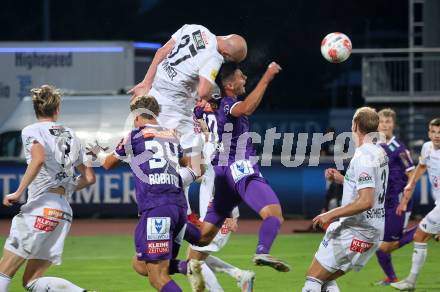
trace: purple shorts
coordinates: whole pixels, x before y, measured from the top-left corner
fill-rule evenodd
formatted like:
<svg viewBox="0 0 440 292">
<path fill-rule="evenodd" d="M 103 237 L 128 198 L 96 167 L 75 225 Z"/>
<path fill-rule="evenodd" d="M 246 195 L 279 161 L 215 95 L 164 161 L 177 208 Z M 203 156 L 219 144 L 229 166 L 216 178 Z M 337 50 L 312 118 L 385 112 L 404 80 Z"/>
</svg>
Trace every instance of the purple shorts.
<svg viewBox="0 0 440 292">
<path fill-rule="evenodd" d="M 168 260 L 176 258 L 178 253 L 183 236 L 183 234 L 179 234 L 184 227 L 187 221 L 187 209 L 177 205 L 170 204 L 146 210 L 142 213 L 135 231 L 135 246 L 138 260 L 149 262 L 152 262 L 162 260 Z"/>
<path fill-rule="evenodd" d="M 399 204 L 397 201 L 393 205 L 389 204 L 385 211 L 385 225 L 383 241 L 386 242 L 392 242 L 400 240 L 403 234 L 405 228 L 406 218 L 406 213 L 399 217 L 396 213 L 396 210 Z"/>
<path fill-rule="evenodd" d="M 231 166 L 214 166 L 215 176 L 215 193 L 213 198 L 209 205 L 204 221 L 208 222 L 215 225 L 219 228 L 223 225 L 225 219 L 231 216 L 231 211 L 243 201 L 256 212 L 259 213 L 261 209 L 269 205 L 276 204 L 280 204 L 276 195 L 265 179 L 261 175 L 257 165 L 247 167 L 247 169 L 241 165 L 239 169 L 240 173 Z"/>
</svg>

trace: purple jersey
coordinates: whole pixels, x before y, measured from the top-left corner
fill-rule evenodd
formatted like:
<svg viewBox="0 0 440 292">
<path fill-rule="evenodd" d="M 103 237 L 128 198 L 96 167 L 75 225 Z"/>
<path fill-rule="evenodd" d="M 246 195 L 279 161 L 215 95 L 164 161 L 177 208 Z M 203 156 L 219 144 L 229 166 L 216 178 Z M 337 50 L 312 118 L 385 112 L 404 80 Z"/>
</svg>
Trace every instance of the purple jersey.
<svg viewBox="0 0 440 292">
<path fill-rule="evenodd" d="M 149 209 L 169 204 L 173 204 L 187 208 L 186 200 L 182 188 L 182 181 L 176 169 L 178 165 L 178 161 L 182 156 L 182 150 L 174 131 L 155 125 L 147 125 L 133 130 L 116 148 L 115 153 L 120 159 L 125 159 L 129 157 L 129 162 L 135 181 L 135 190 L 139 213 Z"/>
<path fill-rule="evenodd" d="M 247 159 L 251 156 L 255 156 L 255 150 L 252 144 L 252 139 L 248 135 L 250 127 L 248 118 L 247 116 L 235 117 L 230 114 L 233 107 L 240 103 L 236 98 L 227 96 L 219 100 L 217 109 L 214 111 L 214 115 L 204 115 L 210 119 L 206 120 L 210 131 L 216 133 L 216 137 L 218 137 L 219 149 L 212 161 L 212 165 L 229 165 L 239 160 Z M 203 110 L 196 108 L 195 112 L 196 118 L 203 118 Z"/>
<path fill-rule="evenodd" d="M 409 152 L 403 143 L 399 142 L 394 136 L 387 144 L 380 144 L 386 152 L 389 160 L 389 174 L 385 205 L 386 209 L 389 206 L 393 206 L 400 201 L 400 195 L 403 191 L 403 189 L 406 185 L 408 180 L 406 172 L 411 171 L 415 167 Z"/>
</svg>

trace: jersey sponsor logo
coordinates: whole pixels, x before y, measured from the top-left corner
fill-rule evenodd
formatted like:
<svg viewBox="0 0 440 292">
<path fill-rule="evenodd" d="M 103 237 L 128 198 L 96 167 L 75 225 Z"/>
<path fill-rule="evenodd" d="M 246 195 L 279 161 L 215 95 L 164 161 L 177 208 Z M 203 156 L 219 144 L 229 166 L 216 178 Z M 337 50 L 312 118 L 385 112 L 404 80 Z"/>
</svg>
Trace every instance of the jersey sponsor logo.
<svg viewBox="0 0 440 292">
<path fill-rule="evenodd" d="M 241 160 L 234 162 L 230 167 L 231 173 L 233 178 L 235 182 L 237 182 L 243 178 L 250 175 L 254 173 L 254 170 L 250 161 L 248 160 Z"/>
<path fill-rule="evenodd" d="M 358 179 L 358 183 L 361 184 L 359 185 L 366 184 L 372 183 L 372 178 L 368 173 L 364 172 L 363 172 L 359 175 Z"/>
<path fill-rule="evenodd" d="M 375 209 L 370 209 L 367 211 L 366 212 L 366 218 L 369 219 L 380 219 L 385 217 L 385 209 L 383 208 L 373 208 Z"/>
<path fill-rule="evenodd" d="M 169 241 L 167 240 L 163 240 L 161 241 L 153 241 L 147 242 L 147 254 L 151 255 L 155 255 L 166 254 L 170 252 L 169 243 Z"/>
<path fill-rule="evenodd" d="M 196 46 L 197 50 L 204 49 L 206 48 L 205 43 L 200 30 L 193 32 L 192 35 L 194 41 Z"/>
<path fill-rule="evenodd" d="M 151 218 L 147 218 L 147 240 L 169 240 L 170 238 L 170 221 L 171 223 L 170 217 L 149 217 Z"/>
<path fill-rule="evenodd" d="M 363 253 L 369 250 L 373 245 L 372 243 L 367 242 L 359 240 L 354 238 L 351 243 L 350 250 L 350 251 L 358 253 Z"/>
<path fill-rule="evenodd" d="M 45 208 L 44 207 L 43 212 L 44 217 L 50 217 L 64 220 L 71 221 L 71 215 L 61 210 L 49 208 Z"/>
<path fill-rule="evenodd" d="M 38 229 L 42 231 L 48 232 L 52 232 L 56 228 L 59 223 L 60 222 L 52 220 L 39 216 L 37 216 L 34 224 L 34 228 Z"/>
</svg>

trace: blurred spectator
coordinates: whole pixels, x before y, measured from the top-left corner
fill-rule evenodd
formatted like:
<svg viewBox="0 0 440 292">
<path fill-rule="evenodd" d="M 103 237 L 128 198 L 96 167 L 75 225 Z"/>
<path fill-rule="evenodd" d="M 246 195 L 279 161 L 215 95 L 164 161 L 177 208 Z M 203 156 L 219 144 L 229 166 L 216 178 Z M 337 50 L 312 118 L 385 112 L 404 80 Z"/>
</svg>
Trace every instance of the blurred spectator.
<svg viewBox="0 0 440 292">
<path fill-rule="evenodd" d="M 325 130 L 324 134 L 333 133 L 333 139 L 330 141 L 324 142 L 321 147 L 321 151 L 320 152 L 321 156 L 333 156 L 334 153 L 335 141 L 336 138 L 335 129 L 331 127 L 330 127 Z"/>
</svg>

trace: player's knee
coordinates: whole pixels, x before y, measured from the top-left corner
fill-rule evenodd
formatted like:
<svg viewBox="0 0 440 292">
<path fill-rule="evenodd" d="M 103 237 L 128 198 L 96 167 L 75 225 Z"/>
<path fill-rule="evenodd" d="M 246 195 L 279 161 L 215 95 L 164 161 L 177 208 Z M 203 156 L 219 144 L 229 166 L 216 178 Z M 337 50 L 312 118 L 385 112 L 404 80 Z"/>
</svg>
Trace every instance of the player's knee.
<svg viewBox="0 0 440 292">
<path fill-rule="evenodd" d="M 145 263 L 137 260 L 136 258 L 133 258 L 132 264 L 132 268 L 140 275 L 143 276 L 148 277 L 148 272 Z"/>
</svg>

